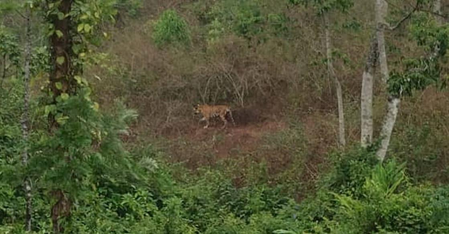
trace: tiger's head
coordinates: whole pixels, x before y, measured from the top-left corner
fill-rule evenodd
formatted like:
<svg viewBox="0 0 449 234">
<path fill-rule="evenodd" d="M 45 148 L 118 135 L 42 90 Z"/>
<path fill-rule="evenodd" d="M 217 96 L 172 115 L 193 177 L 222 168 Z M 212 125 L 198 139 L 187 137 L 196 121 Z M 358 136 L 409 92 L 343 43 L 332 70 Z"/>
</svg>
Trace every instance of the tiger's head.
<svg viewBox="0 0 449 234">
<path fill-rule="evenodd" d="M 199 104 L 195 105 L 194 104 L 193 109 L 195 114 L 199 114 L 201 112 L 200 109 L 201 105 Z"/>
</svg>

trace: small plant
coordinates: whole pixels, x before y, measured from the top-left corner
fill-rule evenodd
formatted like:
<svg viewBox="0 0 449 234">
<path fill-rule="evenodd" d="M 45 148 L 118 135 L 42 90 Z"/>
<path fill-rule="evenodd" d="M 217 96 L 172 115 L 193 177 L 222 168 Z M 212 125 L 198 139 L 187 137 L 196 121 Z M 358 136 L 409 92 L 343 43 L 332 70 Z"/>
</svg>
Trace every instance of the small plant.
<svg viewBox="0 0 449 234">
<path fill-rule="evenodd" d="M 152 38 L 154 42 L 157 46 L 161 46 L 167 44 L 173 44 L 178 43 L 186 45 L 190 43 L 191 39 L 190 32 L 187 22 L 180 16 L 179 16 L 177 12 L 173 10 L 167 10 L 162 13 L 159 19 L 154 22 L 153 25 Z"/>
<path fill-rule="evenodd" d="M 21 51 L 17 42 L 18 38 L 13 34 L 8 31 L 4 26 L 0 25 L 0 64 L 3 66 L 0 70 L 0 76 L 2 79 L 0 83 L 0 89 L 3 79 L 5 78 L 11 75 L 8 71 L 13 67 L 18 67 L 20 62 Z"/>
</svg>

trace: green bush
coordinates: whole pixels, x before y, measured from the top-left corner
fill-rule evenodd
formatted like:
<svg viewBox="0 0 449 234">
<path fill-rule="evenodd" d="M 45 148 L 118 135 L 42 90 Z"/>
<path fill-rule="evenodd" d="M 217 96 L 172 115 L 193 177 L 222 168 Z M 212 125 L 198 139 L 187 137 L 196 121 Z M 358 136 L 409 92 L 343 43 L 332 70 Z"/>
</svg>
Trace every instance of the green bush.
<svg viewBox="0 0 449 234">
<path fill-rule="evenodd" d="M 282 213 L 292 215 L 296 218 L 296 228 L 280 228 L 290 232 L 278 232 L 281 233 L 301 233 L 305 232 L 320 233 L 446 233 L 448 229 L 449 201 L 447 197 L 447 188 L 436 189 L 429 185 L 413 185 L 406 174 L 404 164 L 399 165 L 394 161 L 387 162 L 383 165 L 372 161 L 370 153 L 365 151 L 356 150 L 339 156 L 333 169 L 328 176 L 324 178 L 316 195 L 309 198 L 299 204 L 296 209 L 291 206 L 285 207 Z"/>
<path fill-rule="evenodd" d="M 71 218 L 64 220 L 67 232 L 82 233 L 254 233 L 447 233 L 449 225 L 449 190 L 447 186 L 438 188 L 428 185 L 415 185 L 406 172 L 405 165 L 390 161 L 382 165 L 375 159 L 374 150 L 358 148 L 330 155 L 332 168 L 319 182 L 316 194 L 299 203 L 291 199 L 291 195 L 283 189 L 282 184 L 273 185 L 265 178 L 266 169 L 255 170 L 244 187 L 235 187 L 230 175 L 218 170 L 203 168 L 194 173 L 190 173 L 178 167 L 160 161 L 163 155 L 152 145 L 134 147 L 129 154 L 120 141 L 119 134 L 126 132 L 126 123 L 136 115 L 119 103 L 108 113 L 97 112 L 90 102 L 84 102 L 85 94 L 81 90 L 80 95 L 71 96 L 66 102 L 58 103 L 55 108 L 67 109 L 67 117 L 79 120 L 63 124 L 53 137 L 43 133 L 39 137 L 33 136 L 33 157 L 27 171 L 20 166 L 21 138 L 20 126 L 17 121 L 21 112 L 21 82 L 12 79 L 7 84 L 16 92 L 1 99 L 0 120 L 0 152 L 2 156 L 0 160 L 0 232 L 10 232 L 19 233 L 23 231 L 24 209 L 24 196 L 21 183 L 25 171 L 33 178 L 35 189 L 33 195 L 33 212 L 34 230 L 42 232 L 51 232 L 51 226 L 48 212 L 53 203 L 46 194 L 57 183 L 71 193 L 74 199 Z M 275 151 L 301 154 L 296 148 L 285 148 L 284 143 L 297 146 L 306 144 L 296 128 L 267 138 L 271 143 L 265 150 L 275 147 Z M 70 147 L 73 158 L 71 163 L 62 163 L 63 155 L 49 158 L 36 149 L 43 149 L 56 155 L 60 152 L 58 147 Z M 60 176 L 62 171 L 77 168 L 77 182 Z M 101 132 L 102 143 L 96 151 L 88 150 Z M 48 165 L 63 164 L 58 170 L 47 170 Z M 183 173 L 182 178 L 174 179 L 172 173 Z"/>
<path fill-rule="evenodd" d="M 157 46 L 162 46 L 168 44 L 181 44 L 186 45 L 190 43 L 191 37 L 189 28 L 187 22 L 174 10 L 165 10 L 161 15 L 158 20 L 156 20 L 153 24 L 152 38 L 154 42 Z"/>
<path fill-rule="evenodd" d="M 325 176 L 323 180 L 320 182 L 322 187 L 332 192 L 340 194 L 349 194 L 358 197 L 363 196 L 362 188 L 366 179 L 370 174 L 373 167 L 379 163 L 375 155 L 375 151 L 369 149 L 355 148 L 346 153 L 336 153 L 331 156 L 333 160 L 332 164 L 334 165 L 329 174 Z"/>
<path fill-rule="evenodd" d="M 377 165 L 365 182 L 363 189 L 364 197 L 356 198 L 346 195 L 336 195 L 338 202 L 338 208 L 336 209 L 335 224 L 334 228 L 336 232 L 355 233 L 377 233 L 381 232 L 412 233 L 427 233 L 436 228 L 429 225 L 431 216 L 433 211 L 430 204 L 432 195 L 434 189 L 430 187 L 420 186 L 413 186 L 407 183 L 407 177 L 404 172 L 404 167 L 398 165 L 394 162 L 389 162 L 384 165 Z"/>
<path fill-rule="evenodd" d="M 438 188 L 431 198 L 431 204 L 432 214 L 430 220 L 429 226 L 434 228 L 433 233 L 449 233 L 449 186 L 446 186 Z"/>
<path fill-rule="evenodd" d="M 237 0 L 226 0 L 213 3 L 206 1 L 197 3 L 193 5 L 193 11 L 196 12 L 198 19 L 207 26 L 207 41 L 214 42 L 223 35 L 231 32 L 236 35 L 244 38 L 248 40 L 256 39 L 258 41 L 262 41 L 267 37 L 272 35 L 279 36 L 288 36 L 289 29 L 288 24 L 290 20 L 286 15 L 277 9 L 285 6 L 285 2 L 280 4 L 275 5 L 279 8 L 275 9 L 266 6 L 270 3 L 262 0 L 249 0 L 245 1 Z"/>
</svg>

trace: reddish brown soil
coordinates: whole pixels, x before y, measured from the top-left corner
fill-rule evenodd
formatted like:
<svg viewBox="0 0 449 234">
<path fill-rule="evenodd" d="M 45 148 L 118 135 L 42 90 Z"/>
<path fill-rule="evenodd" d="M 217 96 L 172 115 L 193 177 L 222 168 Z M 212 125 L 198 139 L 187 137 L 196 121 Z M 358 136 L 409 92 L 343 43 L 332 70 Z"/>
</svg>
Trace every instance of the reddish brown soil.
<svg viewBox="0 0 449 234">
<path fill-rule="evenodd" d="M 204 129 L 202 124 L 193 125 L 192 127 L 180 134 L 176 134 L 169 136 L 171 142 L 169 148 L 171 160 L 175 162 L 183 162 L 189 169 L 195 169 L 201 166 L 210 166 L 223 159 L 237 157 L 245 154 L 249 154 L 254 151 L 260 146 L 260 142 L 264 135 L 284 129 L 286 127 L 285 123 L 271 120 L 258 123 L 243 125 L 238 125 L 234 126 L 230 125 L 225 129 L 221 129 L 222 123 L 218 121 L 211 122 L 209 129 Z"/>
<path fill-rule="evenodd" d="M 282 122 L 266 121 L 265 122 L 241 126 L 229 127 L 225 129 L 221 129 L 220 126 L 204 129 L 200 127 L 196 129 L 192 135 L 191 140 L 198 142 L 205 142 L 212 139 L 213 147 L 212 148 L 218 159 L 222 159 L 231 156 L 233 150 L 238 150 L 241 152 L 251 152 L 256 148 L 263 135 L 275 132 L 285 128 L 285 123 Z M 216 139 L 218 134 L 223 137 L 219 142 Z"/>
</svg>

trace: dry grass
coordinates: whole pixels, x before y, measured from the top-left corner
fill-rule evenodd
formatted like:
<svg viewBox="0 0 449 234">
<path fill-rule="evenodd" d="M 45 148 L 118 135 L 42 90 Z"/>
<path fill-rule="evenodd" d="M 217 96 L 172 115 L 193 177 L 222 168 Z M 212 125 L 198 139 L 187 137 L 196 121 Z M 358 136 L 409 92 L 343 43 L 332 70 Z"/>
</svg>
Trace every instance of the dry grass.
<svg viewBox="0 0 449 234">
<path fill-rule="evenodd" d="M 165 139 L 165 148 L 170 153 L 172 162 L 185 162 L 190 169 L 214 165 L 222 159 L 228 158 L 241 159 L 239 169 L 250 168 L 253 162 L 267 162 L 269 173 L 279 175 L 284 171 L 297 170 L 296 176 L 301 177 L 301 181 L 314 180 L 320 172 L 318 165 L 327 162 L 326 156 L 336 145 L 337 118 L 336 113 L 336 101 L 332 83 L 327 77 L 325 66 L 322 62 L 324 55 L 321 20 L 312 11 L 293 8 L 282 9 L 293 21 L 291 33 L 288 38 L 268 37 L 264 43 L 256 44 L 229 33 L 212 46 L 204 40 L 200 23 L 183 1 L 147 0 L 139 20 L 123 19 L 122 26 L 114 29 L 112 40 L 105 45 L 103 51 L 111 55 L 111 60 L 106 62 L 107 68 L 93 68 L 86 74 L 101 76 L 101 81 L 93 80 L 101 105 L 106 106 L 117 97 L 125 98 L 127 104 L 138 111 L 141 116 L 133 128 L 141 139 L 152 139 L 156 137 Z M 361 25 L 359 32 L 338 28 L 333 32 L 334 46 L 346 56 L 348 60 L 336 59 L 335 65 L 344 93 L 348 141 L 354 143 L 359 141 L 359 112 L 361 76 L 372 28 L 372 11 L 369 7 L 370 0 L 357 1 L 354 9 L 347 15 L 336 14 L 331 17 L 339 25 L 355 16 Z M 161 11 L 174 6 L 187 20 L 192 27 L 192 45 L 188 48 L 156 48 L 151 41 L 147 26 L 148 21 L 156 18 Z M 447 129 L 447 119 L 440 116 L 449 116 L 446 100 L 449 94 L 429 89 L 420 95 L 417 101 L 404 101 L 395 135 L 400 137 L 411 118 L 416 123 L 438 113 L 441 127 L 434 130 L 442 135 Z M 234 109 L 234 117 L 238 126 L 222 132 L 216 129 L 204 130 L 197 124 L 198 118 L 192 114 L 192 105 L 197 103 L 230 104 Z M 307 146 L 298 157 L 293 141 L 276 141 L 277 147 L 267 148 L 266 135 L 279 134 L 290 130 L 289 119 L 299 122 L 302 127 L 300 131 Z M 375 124 L 378 129 L 384 114 L 384 89 L 379 81 L 376 85 Z M 388 35 L 392 45 L 404 45 L 400 33 Z M 444 152 L 439 163 L 448 166 L 448 155 Z M 406 50 L 413 54 L 413 45 L 406 44 Z M 236 180 L 242 180 L 242 174 L 236 172 Z M 391 59 L 397 59 L 393 53 Z"/>
</svg>

